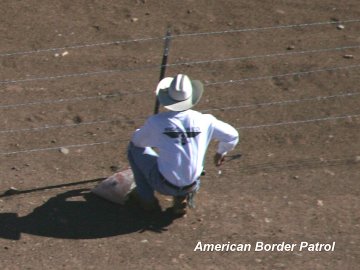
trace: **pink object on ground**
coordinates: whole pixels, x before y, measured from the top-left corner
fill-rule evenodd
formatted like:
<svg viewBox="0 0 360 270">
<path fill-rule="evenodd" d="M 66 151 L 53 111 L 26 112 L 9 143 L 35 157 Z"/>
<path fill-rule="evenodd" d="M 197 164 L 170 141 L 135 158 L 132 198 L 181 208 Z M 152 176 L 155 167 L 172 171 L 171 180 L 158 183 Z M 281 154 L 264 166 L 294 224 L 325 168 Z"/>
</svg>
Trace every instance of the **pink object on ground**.
<svg viewBox="0 0 360 270">
<path fill-rule="evenodd" d="M 126 170 L 116 173 L 104 180 L 100 183 L 94 188 L 92 190 L 93 193 L 103 198 L 112 202 L 120 204 L 124 204 L 129 194 L 136 186 L 134 180 L 133 173 L 131 169 L 126 169 Z"/>
</svg>

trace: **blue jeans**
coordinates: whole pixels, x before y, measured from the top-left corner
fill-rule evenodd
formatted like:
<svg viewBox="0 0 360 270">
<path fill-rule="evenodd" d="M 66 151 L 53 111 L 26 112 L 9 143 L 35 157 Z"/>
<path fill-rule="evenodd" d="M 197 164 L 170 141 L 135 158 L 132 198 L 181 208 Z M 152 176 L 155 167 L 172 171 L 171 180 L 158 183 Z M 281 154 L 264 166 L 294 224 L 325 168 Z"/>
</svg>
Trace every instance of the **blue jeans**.
<svg viewBox="0 0 360 270">
<path fill-rule="evenodd" d="M 155 200 L 154 192 L 156 191 L 164 195 L 175 196 L 183 196 L 187 195 L 190 191 L 177 190 L 165 184 L 165 180 L 159 171 L 157 163 L 158 155 L 151 147 L 144 148 L 135 146 L 131 141 L 128 147 L 128 159 L 133 172 L 137 190 L 138 193 L 141 198 L 142 199 L 147 202 L 151 202 Z M 196 184 L 194 188 L 191 192 L 197 191 L 200 186 L 200 180 L 198 179 Z"/>
</svg>

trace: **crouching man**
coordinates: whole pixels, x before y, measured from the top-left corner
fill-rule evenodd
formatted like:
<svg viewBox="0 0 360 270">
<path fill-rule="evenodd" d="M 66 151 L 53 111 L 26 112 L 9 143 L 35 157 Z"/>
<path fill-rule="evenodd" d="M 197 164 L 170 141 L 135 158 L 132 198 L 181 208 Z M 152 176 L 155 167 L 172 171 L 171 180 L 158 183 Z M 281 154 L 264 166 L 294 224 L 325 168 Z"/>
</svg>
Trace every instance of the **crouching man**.
<svg viewBox="0 0 360 270">
<path fill-rule="evenodd" d="M 203 114 L 192 109 L 199 101 L 203 93 L 203 85 L 200 81 L 192 80 L 186 75 L 179 74 L 174 77 L 167 77 L 160 81 L 156 90 L 157 97 L 161 105 L 168 110 L 149 117 L 143 126 L 136 130 L 133 135 L 128 150 L 128 159 L 134 174 L 135 181 L 137 186 L 135 192 L 137 198 L 145 210 L 151 210 L 160 209 L 159 203 L 154 194 L 154 190 L 165 195 L 173 196 L 173 210 L 175 215 L 182 215 L 186 213 L 187 204 L 200 187 L 200 176 L 203 171 L 203 167 L 206 151 L 211 140 L 215 139 L 219 141 L 218 147 L 214 159 L 215 165 L 219 166 L 223 163 L 225 155 L 235 147 L 238 142 L 238 132 L 233 127 L 209 114 Z M 156 153 L 153 148 L 157 149 Z"/>
</svg>

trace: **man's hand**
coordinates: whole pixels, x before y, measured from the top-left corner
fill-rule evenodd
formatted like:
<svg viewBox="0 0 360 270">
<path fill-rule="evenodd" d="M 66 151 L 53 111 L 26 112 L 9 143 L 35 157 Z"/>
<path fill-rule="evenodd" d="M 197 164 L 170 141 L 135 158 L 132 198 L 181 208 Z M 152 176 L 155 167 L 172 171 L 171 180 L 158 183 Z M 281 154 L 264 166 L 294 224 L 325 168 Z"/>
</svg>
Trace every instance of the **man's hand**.
<svg viewBox="0 0 360 270">
<path fill-rule="evenodd" d="M 214 162 L 216 166 L 218 166 L 222 165 L 225 159 L 225 155 L 224 155 L 217 153 L 216 153 L 214 157 Z"/>
</svg>

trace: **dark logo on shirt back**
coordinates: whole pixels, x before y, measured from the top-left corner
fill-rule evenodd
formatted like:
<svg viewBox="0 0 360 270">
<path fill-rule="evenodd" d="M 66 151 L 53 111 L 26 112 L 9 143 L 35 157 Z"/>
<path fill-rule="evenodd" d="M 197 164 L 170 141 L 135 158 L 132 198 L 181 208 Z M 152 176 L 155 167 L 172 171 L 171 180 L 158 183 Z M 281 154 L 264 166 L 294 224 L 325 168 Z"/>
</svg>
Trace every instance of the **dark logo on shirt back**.
<svg viewBox="0 0 360 270">
<path fill-rule="evenodd" d="M 165 131 L 162 133 L 174 139 L 179 139 L 181 144 L 184 145 L 185 145 L 189 142 L 188 139 L 193 138 L 194 138 L 200 134 L 201 133 L 199 128 L 186 128 L 185 132 L 178 128 L 165 128 Z"/>
</svg>

